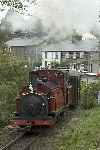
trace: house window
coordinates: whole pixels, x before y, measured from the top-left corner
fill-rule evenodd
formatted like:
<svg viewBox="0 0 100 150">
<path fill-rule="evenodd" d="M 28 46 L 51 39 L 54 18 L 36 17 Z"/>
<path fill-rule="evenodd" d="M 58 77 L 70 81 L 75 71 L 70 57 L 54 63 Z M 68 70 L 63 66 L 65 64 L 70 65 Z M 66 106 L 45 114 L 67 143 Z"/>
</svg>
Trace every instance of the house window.
<svg viewBox="0 0 100 150">
<path fill-rule="evenodd" d="M 47 61 L 45 61 L 45 67 L 47 67 Z"/>
<path fill-rule="evenodd" d="M 45 59 L 47 59 L 47 52 L 45 52 Z"/>
<path fill-rule="evenodd" d="M 84 58 L 84 52 L 80 52 L 80 58 Z"/>
<path fill-rule="evenodd" d="M 80 57 L 80 52 L 76 52 L 76 58 L 79 59 Z"/>
<path fill-rule="evenodd" d="M 84 52 L 84 57 L 87 59 L 89 59 L 89 53 L 88 52 Z"/>
<path fill-rule="evenodd" d="M 55 52 L 55 59 L 58 59 L 58 52 Z"/>
<path fill-rule="evenodd" d="M 65 57 L 66 59 L 70 58 L 69 53 L 70 52 L 66 52 Z"/>
<path fill-rule="evenodd" d="M 73 56 L 73 52 L 69 52 L 69 56 L 72 60 Z"/>
<path fill-rule="evenodd" d="M 74 69 L 76 69 L 76 64 L 73 64 Z"/>
<path fill-rule="evenodd" d="M 76 59 L 76 52 L 73 52 L 73 59 Z"/>
<path fill-rule="evenodd" d="M 91 68 L 90 72 L 94 71 L 93 70 L 93 64 L 91 64 L 90 67 Z"/>
</svg>

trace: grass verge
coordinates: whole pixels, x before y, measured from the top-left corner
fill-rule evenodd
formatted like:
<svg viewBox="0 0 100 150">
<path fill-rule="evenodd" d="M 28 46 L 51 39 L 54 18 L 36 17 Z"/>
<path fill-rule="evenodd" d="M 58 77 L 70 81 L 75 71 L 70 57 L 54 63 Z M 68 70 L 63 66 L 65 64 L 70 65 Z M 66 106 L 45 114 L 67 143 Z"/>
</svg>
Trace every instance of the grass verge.
<svg viewBox="0 0 100 150">
<path fill-rule="evenodd" d="M 56 145 L 56 149 L 59 150 L 100 150 L 100 107 L 96 107 L 96 108 L 89 110 L 82 111 L 79 118 L 73 118 L 66 127 L 63 133 L 59 138 L 57 143 L 60 143 Z"/>
</svg>

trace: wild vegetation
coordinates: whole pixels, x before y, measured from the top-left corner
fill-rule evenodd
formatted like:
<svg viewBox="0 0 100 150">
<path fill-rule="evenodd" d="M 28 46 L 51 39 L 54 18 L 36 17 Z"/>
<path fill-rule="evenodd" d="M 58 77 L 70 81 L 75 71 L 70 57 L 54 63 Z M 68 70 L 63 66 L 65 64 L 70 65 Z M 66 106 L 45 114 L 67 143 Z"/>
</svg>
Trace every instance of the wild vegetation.
<svg viewBox="0 0 100 150">
<path fill-rule="evenodd" d="M 61 134 L 61 135 L 58 139 L 56 147 L 57 150 L 95 150 L 100 149 L 100 117 L 100 107 L 95 107 L 95 108 L 88 110 L 82 111 L 79 117 L 73 118 L 68 124 L 64 130 L 63 134 Z"/>
<path fill-rule="evenodd" d="M 20 8 L 19 9 L 23 7 L 21 0 L 15 0 L 17 1 L 13 0 L 8 0 L 10 1 L 6 0 L 0 0 L 0 3 L 3 5 L 12 6 L 16 8 Z"/>
<path fill-rule="evenodd" d="M 24 60 L 19 60 L 18 58 L 14 58 L 13 60 L 12 56 L 10 60 L 10 56 L 7 54 L 6 56 L 6 53 L 1 53 L 0 56 L 0 126 L 4 125 L 8 121 L 9 117 L 15 110 L 15 98 L 17 95 L 21 86 L 22 86 L 27 83 L 28 79 L 29 65 L 27 68 L 24 66 L 28 64 L 28 62 Z"/>
<path fill-rule="evenodd" d="M 25 8 L 23 4 L 23 2 L 26 0 L 0 0 L 0 4 L 4 6 L 6 5 L 7 6 L 15 8 L 17 10 L 25 10 Z M 32 1 L 30 2 L 33 3 L 34 3 L 38 0 L 34 0 Z"/>
<path fill-rule="evenodd" d="M 97 83 L 88 83 L 88 84 L 85 82 L 81 82 L 81 86 L 80 95 L 81 96 L 80 99 L 80 106 L 85 109 L 89 109 L 94 107 L 97 106 L 98 92 L 99 90 L 100 92 L 100 81 L 98 78 Z"/>
</svg>

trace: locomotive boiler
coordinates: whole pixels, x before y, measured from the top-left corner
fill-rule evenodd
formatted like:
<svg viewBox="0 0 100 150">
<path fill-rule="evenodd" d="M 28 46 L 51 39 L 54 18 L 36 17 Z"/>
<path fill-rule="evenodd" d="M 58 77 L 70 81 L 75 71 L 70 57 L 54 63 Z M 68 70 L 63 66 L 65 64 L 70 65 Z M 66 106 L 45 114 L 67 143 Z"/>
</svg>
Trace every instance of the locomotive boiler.
<svg viewBox="0 0 100 150">
<path fill-rule="evenodd" d="M 16 112 L 15 121 L 16 125 L 23 127 L 26 126 L 50 126 L 54 125 L 57 120 L 62 116 L 67 108 L 68 107 L 77 105 L 79 100 L 79 77 L 74 76 L 70 76 L 66 73 L 63 73 L 63 72 L 59 70 L 42 69 L 40 70 L 36 70 L 29 73 L 29 85 L 25 86 L 21 91 L 19 95 L 16 99 Z"/>
</svg>

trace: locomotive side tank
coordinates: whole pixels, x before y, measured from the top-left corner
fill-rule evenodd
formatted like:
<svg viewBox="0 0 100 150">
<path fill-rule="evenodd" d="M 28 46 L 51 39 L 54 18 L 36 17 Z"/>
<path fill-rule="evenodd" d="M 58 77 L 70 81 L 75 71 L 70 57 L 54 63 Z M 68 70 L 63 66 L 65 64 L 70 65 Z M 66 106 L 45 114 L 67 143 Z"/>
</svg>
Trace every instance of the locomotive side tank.
<svg viewBox="0 0 100 150">
<path fill-rule="evenodd" d="M 75 94 L 78 90 L 78 88 L 76 89 L 76 85 L 75 87 L 72 85 L 76 84 L 71 83 L 72 79 L 68 78 L 68 82 L 66 79 L 66 75 L 63 72 L 58 70 L 43 69 L 41 70 L 36 70 L 29 73 L 29 85 L 23 88 L 19 95 L 16 99 L 16 112 L 15 121 L 16 125 L 21 126 L 35 126 L 46 125 L 50 126 L 54 125 L 57 120 L 59 117 L 59 116 L 63 114 L 65 110 L 68 106 L 73 104 L 74 105 L 78 104 L 78 93 L 76 97 Z M 76 90 L 74 92 L 74 88 Z"/>
</svg>

